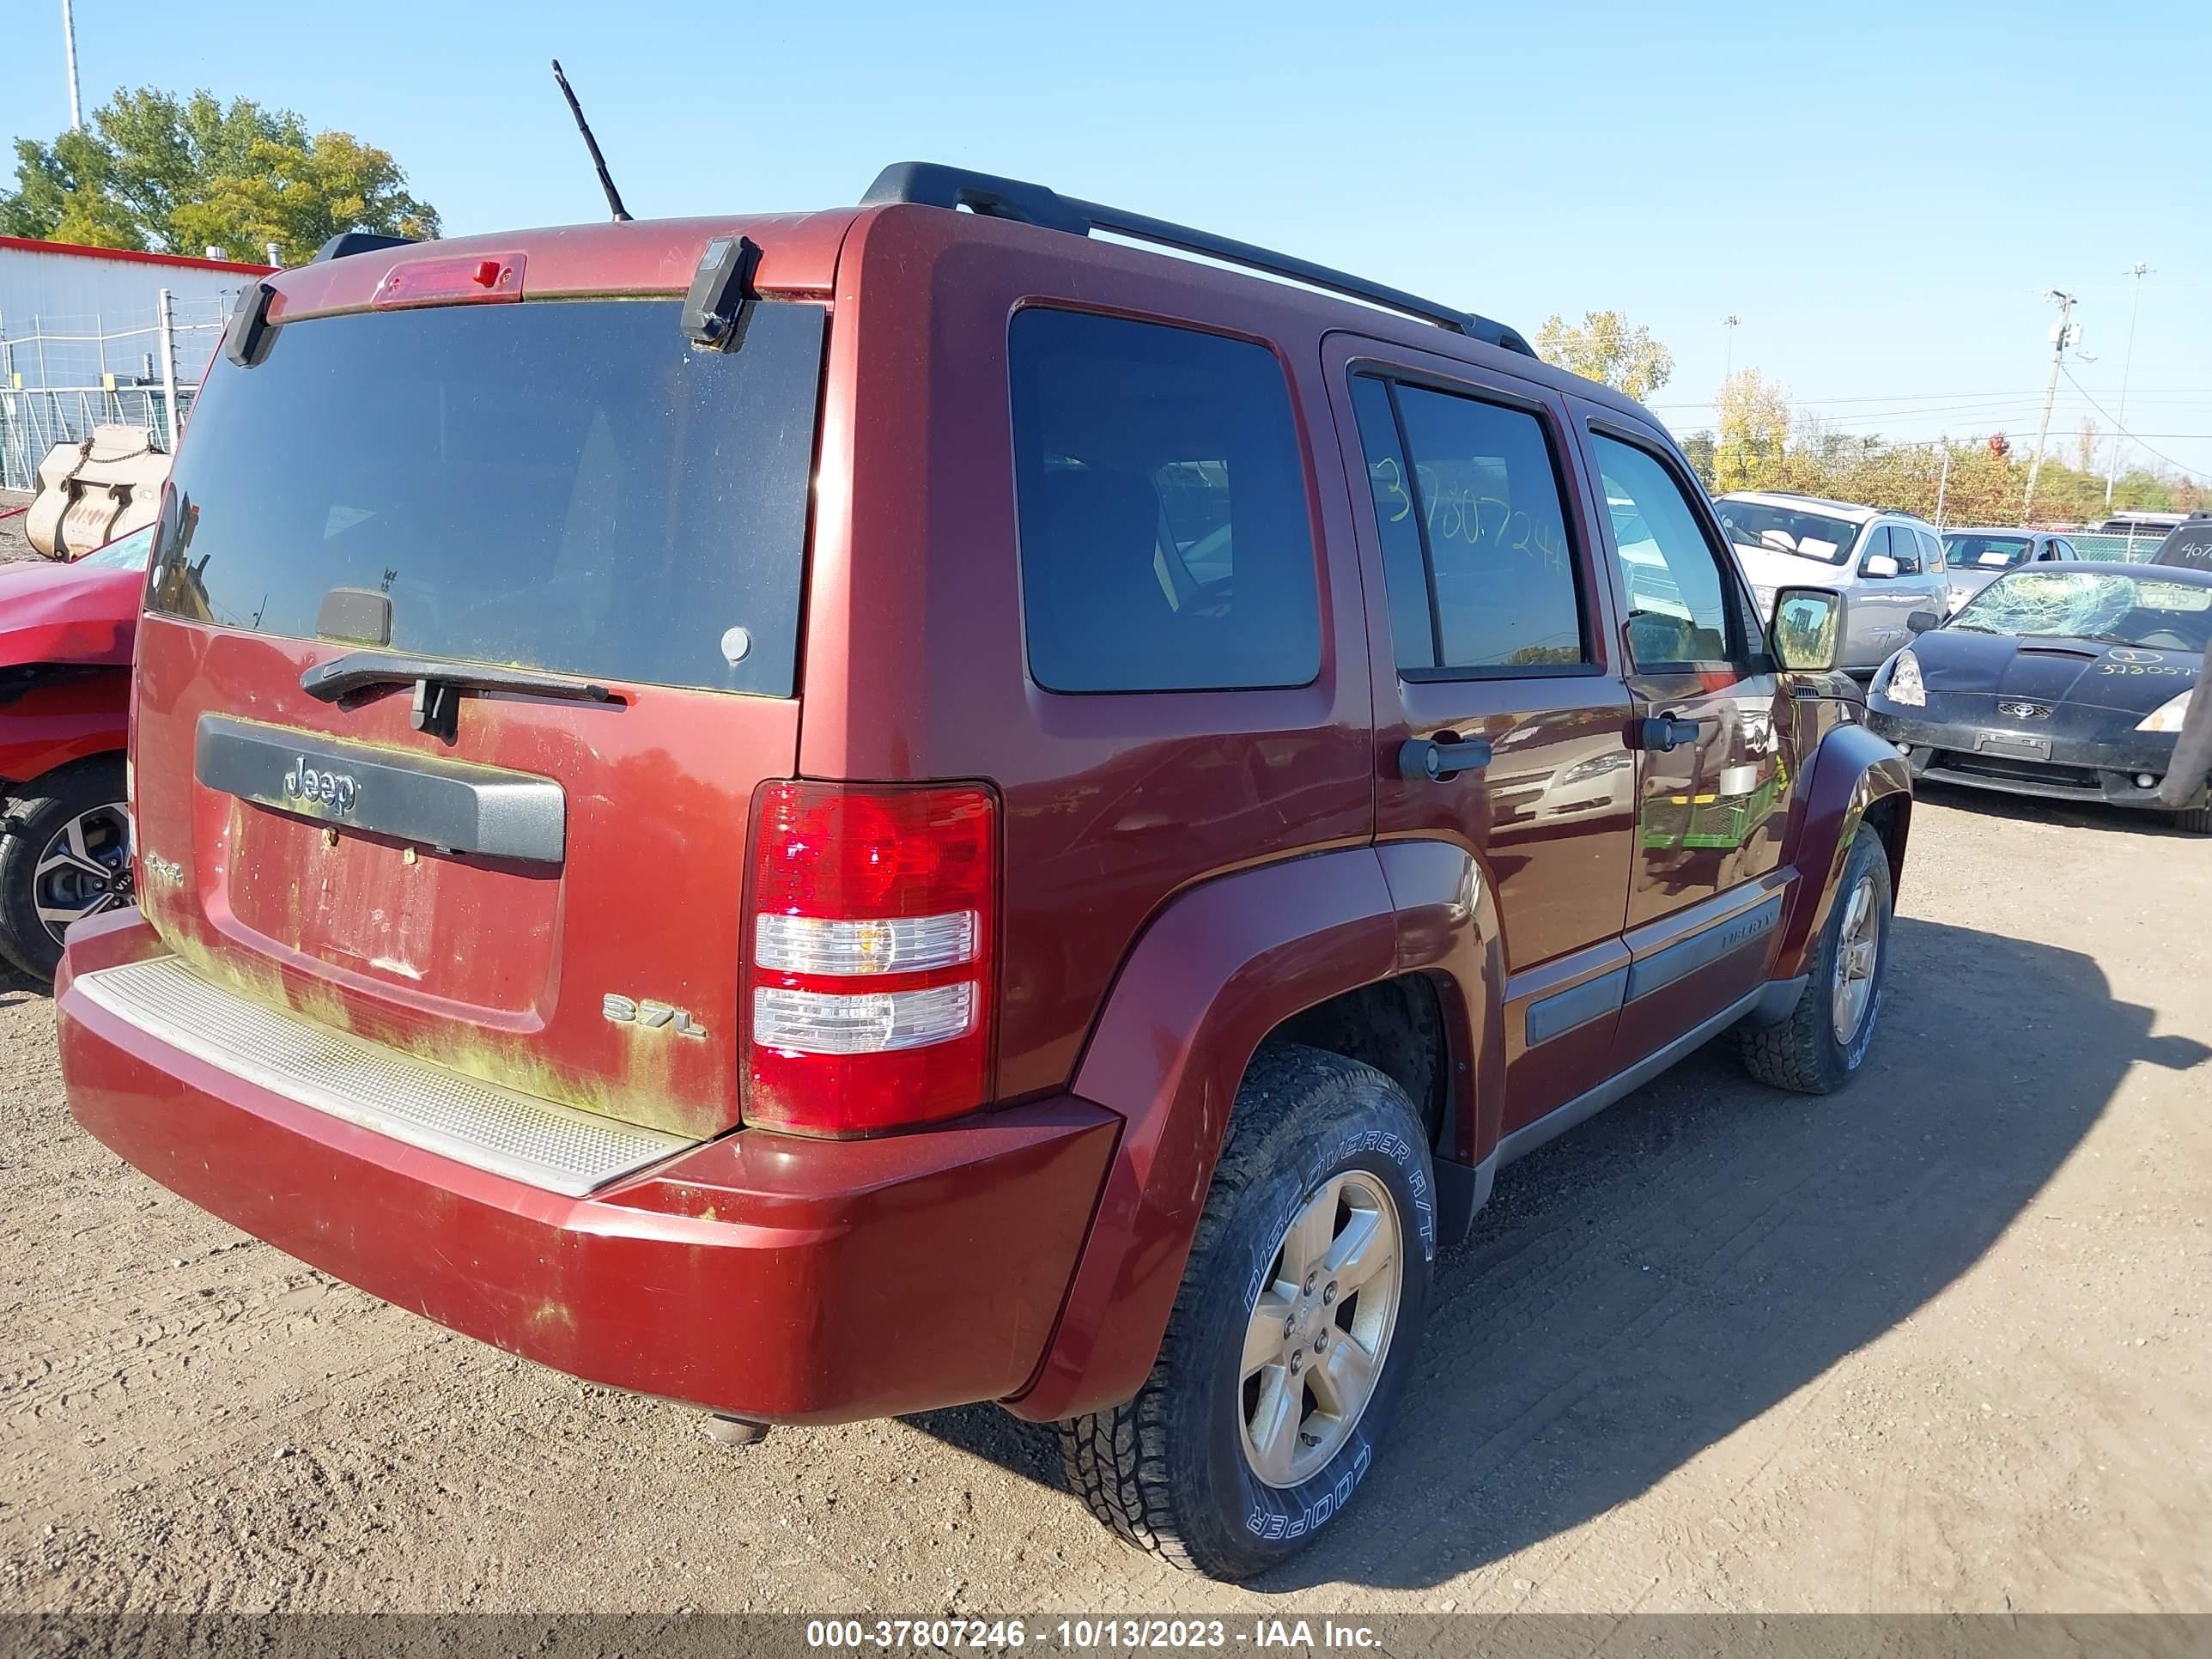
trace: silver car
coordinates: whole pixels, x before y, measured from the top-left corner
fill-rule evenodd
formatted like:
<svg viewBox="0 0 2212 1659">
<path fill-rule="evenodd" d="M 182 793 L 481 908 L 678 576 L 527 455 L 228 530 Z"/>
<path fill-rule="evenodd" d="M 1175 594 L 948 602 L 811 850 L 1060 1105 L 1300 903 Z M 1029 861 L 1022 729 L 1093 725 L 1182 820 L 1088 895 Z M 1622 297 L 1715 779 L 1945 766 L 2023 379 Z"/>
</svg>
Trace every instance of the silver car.
<svg viewBox="0 0 2212 1659">
<path fill-rule="evenodd" d="M 1914 516 L 1785 491 L 1741 491 L 1722 495 L 1714 503 L 1765 618 L 1771 618 L 1774 593 L 1782 587 L 1807 586 L 1838 590 L 1845 599 L 1844 635 L 1839 666 L 1863 678 L 1925 627 L 1948 617 L 1950 606 L 1942 552 L 1933 526 Z"/>
<path fill-rule="evenodd" d="M 2022 527 L 1971 527 L 1945 531 L 1942 537 L 1946 579 L 1949 595 L 1946 615 L 1954 613 L 2006 570 L 2030 562 L 2080 561 L 2081 556 L 2063 535 Z"/>
</svg>

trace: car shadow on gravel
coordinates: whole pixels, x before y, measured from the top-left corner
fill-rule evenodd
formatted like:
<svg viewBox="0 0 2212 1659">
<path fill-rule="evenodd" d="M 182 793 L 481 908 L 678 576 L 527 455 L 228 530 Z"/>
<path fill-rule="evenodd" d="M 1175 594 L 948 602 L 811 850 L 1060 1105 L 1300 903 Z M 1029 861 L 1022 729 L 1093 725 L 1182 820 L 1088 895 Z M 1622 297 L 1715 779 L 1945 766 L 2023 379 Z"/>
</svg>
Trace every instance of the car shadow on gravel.
<svg viewBox="0 0 2212 1659">
<path fill-rule="evenodd" d="M 1504 1170 L 1471 1239 L 1440 1261 L 1430 1325 L 1394 1431 L 1345 1521 L 1255 1589 L 1285 1592 L 1334 1581 L 1395 1589 L 1431 1587 L 1583 1523 L 1631 1499 L 1902 1321 L 1966 1270 L 2020 1214 L 2082 1139 L 2136 1062 L 2185 1071 L 2212 1060 L 2212 1049 L 2185 1037 L 2151 1036 L 2152 1011 L 2114 1000 L 2098 966 L 2083 954 L 1975 930 L 1900 917 L 1881 1033 L 1866 1069 L 1848 1090 L 1822 1099 L 1784 1095 L 1750 1082 L 1723 1038 L 1586 1125 Z M 976 1407 L 907 1419 L 922 1431 L 1037 1482 L 1058 1484 L 1054 1431 Z M 2002 1013 L 2002 1025 L 1961 1030 L 1962 1008 Z"/>
<path fill-rule="evenodd" d="M 0 1010 L 12 1007 L 27 1000 L 48 1000 L 51 997 L 51 988 L 41 981 L 32 979 L 3 960 L 0 960 Z"/>
</svg>

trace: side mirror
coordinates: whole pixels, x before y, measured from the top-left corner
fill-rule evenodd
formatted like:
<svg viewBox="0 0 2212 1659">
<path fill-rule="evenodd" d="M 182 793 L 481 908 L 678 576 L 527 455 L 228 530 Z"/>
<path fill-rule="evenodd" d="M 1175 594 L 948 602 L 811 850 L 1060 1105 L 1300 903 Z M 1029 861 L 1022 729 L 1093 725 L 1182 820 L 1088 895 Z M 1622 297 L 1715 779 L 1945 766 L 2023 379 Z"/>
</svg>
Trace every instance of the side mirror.
<svg viewBox="0 0 2212 1659">
<path fill-rule="evenodd" d="M 1874 554 L 1868 556 L 1863 563 L 1861 574 L 1870 579 L 1884 580 L 1896 578 L 1900 573 L 1900 565 L 1893 556 L 1884 554 Z"/>
<path fill-rule="evenodd" d="M 1911 613 L 1907 619 L 1907 628 L 1911 634 L 1917 635 L 1942 626 L 1942 617 L 1933 611 L 1921 610 Z"/>
<path fill-rule="evenodd" d="M 1774 659 L 1784 672 L 1820 672 L 1832 671 L 1838 660 L 1842 641 L 1844 603 L 1841 595 L 1831 590 L 1805 587 L 1784 587 L 1776 595 L 1769 631 L 1769 648 Z"/>
</svg>

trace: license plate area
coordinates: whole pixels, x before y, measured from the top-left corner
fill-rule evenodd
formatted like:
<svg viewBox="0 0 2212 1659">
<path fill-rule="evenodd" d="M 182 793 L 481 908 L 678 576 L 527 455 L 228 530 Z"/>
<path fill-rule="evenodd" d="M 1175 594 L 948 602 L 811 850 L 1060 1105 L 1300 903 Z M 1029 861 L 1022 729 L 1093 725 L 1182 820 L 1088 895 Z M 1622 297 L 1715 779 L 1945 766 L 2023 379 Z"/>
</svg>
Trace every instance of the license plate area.
<svg viewBox="0 0 2212 1659">
<path fill-rule="evenodd" d="M 2051 757 L 2051 739 L 1983 732 L 1976 736 L 1977 752 L 2008 758 L 2047 762 Z"/>
</svg>

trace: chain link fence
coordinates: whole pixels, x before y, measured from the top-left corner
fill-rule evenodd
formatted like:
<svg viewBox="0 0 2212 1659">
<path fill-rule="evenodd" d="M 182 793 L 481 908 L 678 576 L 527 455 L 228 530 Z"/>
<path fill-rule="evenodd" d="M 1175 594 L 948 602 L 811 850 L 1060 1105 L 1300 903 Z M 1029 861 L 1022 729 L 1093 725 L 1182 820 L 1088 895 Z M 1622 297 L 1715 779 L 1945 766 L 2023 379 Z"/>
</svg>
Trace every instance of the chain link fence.
<svg viewBox="0 0 2212 1659">
<path fill-rule="evenodd" d="M 198 377 L 217 346 L 231 306 L 231 296 L 185 297 L 163 289 L 149 315 L 0 318 L 0 489 L 32 490 L 38 465 L 56 443 L 82 441 L 99 424 L 126 424 L 149 428 L 159 448 L 170 451 L 198 390 Z"/>
<path fill-rule="evenodd" d="M 2141 562 L 2153 558 L 2168 532 L 2160 527 L 2141 534 L 2114 534 L 2065 532 L 2066 538 L 2085 559 L 2094 561 Z"/>
</svg>

